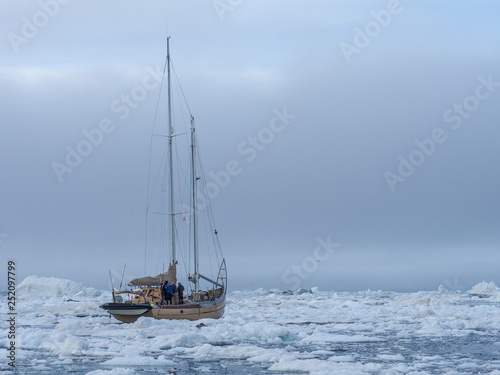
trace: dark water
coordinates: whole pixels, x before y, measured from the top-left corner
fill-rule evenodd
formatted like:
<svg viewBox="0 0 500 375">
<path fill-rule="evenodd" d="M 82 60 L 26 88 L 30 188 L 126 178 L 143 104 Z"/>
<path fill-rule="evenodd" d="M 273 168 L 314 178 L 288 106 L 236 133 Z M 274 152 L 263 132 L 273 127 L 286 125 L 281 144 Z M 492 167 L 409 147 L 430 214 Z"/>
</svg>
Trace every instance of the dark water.
<svg viewBox="0 0 500 375">
<path fill-rule="evenodd" d="M 320 350 L 323 354 L 315 354 L 313 358 L 327 360 L 332 355 L 344 356 L 349 355 L 355 356 L 360 363 L 368 363 L 384 365 L 387 361 L 381 360 L 379 356 L 385 354 L 389 355 L 400 354 L 405 358 L 404 364 L 420 363 L 418 367 L 422 371 L 432 374 L 446 374 L 453 368 L 461 373 L 477 373 L 478 366 L 488 370 L 500 369 L 500 347 L 499 343 L 500 331 L 484 333 L 480 332 L 462 337 L 444 337 L 438 338 L 430 337 L 402 339 L 395 339 L 387 336 L 385 341 L 362 343 L 332 343 L 320 345 L 308 345 L 288 343 L 287 345 L 261 345 L 270 350 L 278 348 L 288 348 L 291 353 L 298 352 L 302 353 L 313 352 Z M 84 374 L 101 369 L 102 374 L 119 374 L 118 370 L 111 370 L 117 366 L 103 366 L 102 363 L 111 357 L 92 357 L 86 356 L 61 359 L 49 351 L 28 350 L 22 355 L 27 357 L 17 361 L 17 373 L 29 375 L 34 374 L 43 375 Z M 268 364 L 249 363 L 246 359 L 228 359 L 214 358 L 210 360 L 205 360 L 188 359 L 180 357 L 172 357 L 176 364 L 173 368 L 160 366 L 124 366 L 124 369 L 133 369 L 133 374 L 181 374 L 282 374 L 293 372 L 267 371 Z M 151 353 L 149 357 L 156 358 L 162 353 Z M 335 363 L 331 364 L 331 371 L 335 374 Z"/>
</svg>

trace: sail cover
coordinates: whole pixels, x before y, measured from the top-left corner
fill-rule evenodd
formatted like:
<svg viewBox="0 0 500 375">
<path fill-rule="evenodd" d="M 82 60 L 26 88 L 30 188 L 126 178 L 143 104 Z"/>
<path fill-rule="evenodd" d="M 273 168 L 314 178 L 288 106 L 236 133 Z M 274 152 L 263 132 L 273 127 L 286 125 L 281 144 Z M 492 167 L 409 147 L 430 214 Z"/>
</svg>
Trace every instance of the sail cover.
<svg viewBox="0 0 500 375">
<path fill-rule="evenodd" d="M 166 272 L 153 277 L 149 276 L 133 279 L 128 285 L 141 286 L 155 286 L 162 285 L 166 281 L 169 283 L 177 283 L 176 274 L 176 264 L 171 264 Z"/>
</svg>

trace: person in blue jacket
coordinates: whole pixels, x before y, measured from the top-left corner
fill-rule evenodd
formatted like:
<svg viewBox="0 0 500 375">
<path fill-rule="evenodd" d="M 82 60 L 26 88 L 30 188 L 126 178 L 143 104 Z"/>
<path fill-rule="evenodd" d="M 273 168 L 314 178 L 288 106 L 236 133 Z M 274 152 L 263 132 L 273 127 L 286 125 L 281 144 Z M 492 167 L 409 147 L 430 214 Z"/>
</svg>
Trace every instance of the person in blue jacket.
<svg viewBox="0 0 500 375">
<path fill-rule="evenodd" d="M 166 287 L 166 301 L 167 305 L 171 305 L 172 304 L 172 300 L 173 288 L 171 283 L 168 283 Z"/>
</svg>

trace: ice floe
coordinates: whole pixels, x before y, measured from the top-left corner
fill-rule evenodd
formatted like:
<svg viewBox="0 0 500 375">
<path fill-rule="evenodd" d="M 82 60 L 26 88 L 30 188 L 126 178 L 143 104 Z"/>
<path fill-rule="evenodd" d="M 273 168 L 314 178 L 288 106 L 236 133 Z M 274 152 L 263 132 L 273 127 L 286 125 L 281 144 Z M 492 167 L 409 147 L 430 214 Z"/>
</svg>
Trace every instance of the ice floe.
<svg viewBox="0 0 500 375">
<path fill-rule="evenodd" d="M 479 373 L 500 375 L 500 318 L 499 291 L 494 283 L 483 282 L 464 292 L 431 291 L 410 293 L 370 291 L 352 293 L 312 290 L 301 293 L 284 293 L 279 289 L 229 292 L 225 316 L 220 320 L 174 321 L 141 318 L 131 324 L 123 324 L 110 317 L 98 306 L 112 297 L 108 291 L 100 291 L 69 280 L 31 276 L 18 285 L 19 300 L 16 333 L 17 359 L 25 374 L 129 375 L 174 372 L 178 374 L 223 372 L 232 367 L 234 373 L 309 373 L 315 375 L 346 374 L 456 374 Z M 6 294 L 0 296 L 0 313 L 6 314 Z M 9 343 L 6 337 L 0 337 L 0 348 L 7 348 Z M 7 323 L 3 320 L 0 328 L 5 329 Z"/>
</svg>

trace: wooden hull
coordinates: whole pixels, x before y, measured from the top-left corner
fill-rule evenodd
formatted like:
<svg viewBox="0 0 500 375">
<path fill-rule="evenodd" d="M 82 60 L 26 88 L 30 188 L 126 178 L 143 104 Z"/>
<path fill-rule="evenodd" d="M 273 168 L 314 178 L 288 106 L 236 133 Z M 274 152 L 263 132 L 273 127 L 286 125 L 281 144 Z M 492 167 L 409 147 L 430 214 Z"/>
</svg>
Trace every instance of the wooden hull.
<svg viewBox="0 0 500 375">
<path fill-rule="evenodd" d="M 209 318 L 210 319 L 217 319 L 223 316 L 225 305 L 225 295 L 215 301 L 202 302 L 194 304 L 158 306 L 144 313 L 137 315 L 127 315 L 119 313 L 112 313 L 113 317 L 118 320 L 127 323 L 134 323 L 140 316 L 149 317 L 157 319 L 166 319 L 175 320 L 179 319 L 194 320 Z"/>
</svg>

